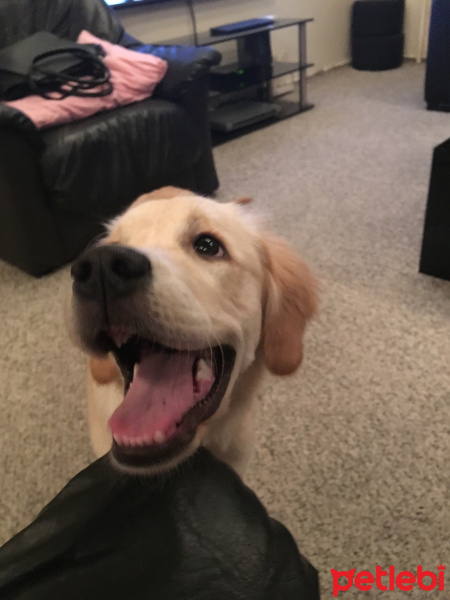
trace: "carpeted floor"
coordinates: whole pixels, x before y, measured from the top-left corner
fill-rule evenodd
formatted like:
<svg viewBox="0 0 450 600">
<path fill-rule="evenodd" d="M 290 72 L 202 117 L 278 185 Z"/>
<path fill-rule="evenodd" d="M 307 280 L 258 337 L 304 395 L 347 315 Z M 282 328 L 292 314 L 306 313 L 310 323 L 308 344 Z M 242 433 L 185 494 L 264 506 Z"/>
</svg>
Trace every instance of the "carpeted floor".
<svg viewBox="0 0 450 600">
<path fill-rule="evenodd" d="M 418 565 L 436 572 L 438 563 L 450 561 L 450 480 L 448 462 L 450 455 L 450 283 L 420 275 L 417 270 L 433 146 L 450 137 L 450 114 L 426 112 L 423 101 L 424 66 L 406 62 L 400 69 L 381 73 L 362 73 L 346 67 L 309 79 L 309 95 L 316 109 L 218 147 L 215 152 L 221 184 L 218 200 L 250 194 L 256 200 L 250 209 L 264 214 L 277 232 L 286 236 L 312 266 L 323 283 L 321 314 L 308 331 L 304 366 L 294 378 L 269 380 L 261 395 L 257 449 L 247 479 L 272 514 L 290 527 L 302 550 L 320 571 L 324 600 L 332 597 L 330 569 L 375 572 L 375 565 L 415 571 Z M 2 263 L 0 267 L 1 372 L 0 421 L 2 474 L 0 492 L 1 542 L 25 525 L 65 482 L 91 460 L 84 418 L 84 360 L 66 341 L 61 306 L 69 281 L 68 268 L 37 281 Z M 371 590 L 370 598 L 424 598 L 417 586 L 411 592 Z M 350 600 L 362 597 L 354 587 L 338 596 Z M 444 600 L 445 593 L 431 592 L 429 597 Z"/>
</svg>

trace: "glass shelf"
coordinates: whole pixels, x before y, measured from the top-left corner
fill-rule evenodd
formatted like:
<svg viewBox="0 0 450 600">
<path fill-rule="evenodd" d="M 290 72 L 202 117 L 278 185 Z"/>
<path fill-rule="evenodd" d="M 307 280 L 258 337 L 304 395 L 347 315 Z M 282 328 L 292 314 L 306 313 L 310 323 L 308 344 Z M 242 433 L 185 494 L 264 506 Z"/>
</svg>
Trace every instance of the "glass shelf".
<svg viewBox="0 0 450 600">
<path fill-rule="evenodd" d="M 164 44 L 172 45 L 172 44 L 204 46 L 213 46 L 225 42 L 264 32 L 268 32 L 287 27 L 304 25 L 314 20 L 311 18 L 307 19 L 277 19 L 271 24 L 249 30 L 223 35 L 211 35 L 209 31 L 204 31 L 197 34 L 197 40 L 193 34 L 173 38 L 169 40 L 164 40 Z"/>
<path fill-rule="evenodd" d="M 292 91 L 275 100 L 278 107 L 278 113 L 261 122 L 242 128 L 233 132 L 229 132 L 225 133 L 217 131 L 212 131 L 212 140 L 214 145 L 217 146 L 221 144 L 264 127 L 277 123 L 285 119 L 312 109 L 315 105 L 305 102 L 300 108 L 299 101 L 301 91 L 299 82 L 294 82 Z M 259 90 L 263 92 L 259 97 L 260 101 L 265 101 L 264 90 Z"/>
<path fill-rule="evenodd" d="M 314 65 L 306 61 L 306 25 L 314 19 L 277 19 L 271 24 L 249 30 L 223 35 L 211 35 L 209 31 L 200 32 L 196 37 L 192 35 L 166 40 L 164 44 L 175 44 L 205 46 L 216 46 L 222 43 L 233 41 L 237 44 L 238 63 L 226 65 L 220 65 L 211 70 L 210 79 L 210 112 L 212 123 L 217 129 L 229 128 L 229 123 L 214 122 L 214 111 L 230 103 L 248 100 L 276 105 L 276 115 L 249 126 L 242 126 L 244 120 L 235 131 L 224 133 L 212 131 L 213 142 L 217 144 L 244 134 L 253 130 L 311 109 L 313 105 L 308 102 L 306 96 L 306 70 Z M 296 60 L 290 61 L 272 61 L 271 43 L 271 32 L 288 27 L 297 27 L 298 49 Z M 273 87 L 270 82 L 280 77 L 297 74 L 298 81 L 292 84 L 294 91 L 280 97 L 273 94 Z"/>
</svg>

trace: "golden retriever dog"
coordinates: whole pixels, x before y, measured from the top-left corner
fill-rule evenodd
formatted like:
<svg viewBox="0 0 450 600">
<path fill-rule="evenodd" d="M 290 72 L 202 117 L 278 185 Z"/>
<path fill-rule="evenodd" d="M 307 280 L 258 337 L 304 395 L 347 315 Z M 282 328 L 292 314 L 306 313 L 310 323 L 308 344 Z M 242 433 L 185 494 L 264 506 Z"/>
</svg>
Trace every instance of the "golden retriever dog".
<svg viewBox="0 0 450 600">
<path fill-rule="evenodd" d="M 170 186 L 142 196 L 125 212 L 109 224 L 106 237 L 82 254 L 72 266 L 73 287 L 69 320 L 73 340 L 89 354 L 88 409 L 92 443 L 97 456 L 110 451 L 115 465 L 126 471 L 150 474 L 171 469 L 203 445 L 242 474 L 251 451 L 255 392 L 264 370 L 276 375 L 291 375 L 302 363 L 304 327 L 316 311 L 317 297 L 315 279 L 306 265 L 286 243 L 264 230 L 242 205 L 249 200 L 221 203 Z"/>
</svg>

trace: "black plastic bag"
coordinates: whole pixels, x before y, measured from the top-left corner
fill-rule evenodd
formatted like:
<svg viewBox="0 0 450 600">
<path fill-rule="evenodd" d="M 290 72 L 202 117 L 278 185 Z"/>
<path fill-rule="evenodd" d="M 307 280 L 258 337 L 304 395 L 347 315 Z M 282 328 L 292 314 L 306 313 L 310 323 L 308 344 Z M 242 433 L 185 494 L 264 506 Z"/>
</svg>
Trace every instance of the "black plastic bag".
<svg viewBox="0 0 450 600">
<path fill-rule="evenodd" d="M 109 70 L 102 60 L 104 52 L 101 46 L 93 44 L 84 45 L 62 39 L 48 32 L 38 32 L 0 51 L 0 99 L 8 101 L 18 99 L 33 94 L 38 94 L 49 99 L 61 99 L 69 95 L 86 96 L 103 96 L 112 93 Z"/>
</svg>

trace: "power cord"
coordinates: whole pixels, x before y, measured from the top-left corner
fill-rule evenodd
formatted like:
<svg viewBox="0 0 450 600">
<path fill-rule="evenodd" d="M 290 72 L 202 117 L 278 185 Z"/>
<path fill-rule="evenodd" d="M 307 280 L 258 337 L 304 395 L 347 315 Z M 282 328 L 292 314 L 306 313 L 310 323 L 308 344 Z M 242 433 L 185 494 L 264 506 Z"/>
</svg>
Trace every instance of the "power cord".
<svg viewBox="0 0 450 600">
<path fill-rule="evenodd" d="M 194 38 L 194 43 L 197 47 L 198 46 L 198 42 L 197 25 L 196 20 L 195 13 L 192 0 L 186 0 L 186 3 L 188 7 L 192 23 L 193 32 Z"/>
</svg>

